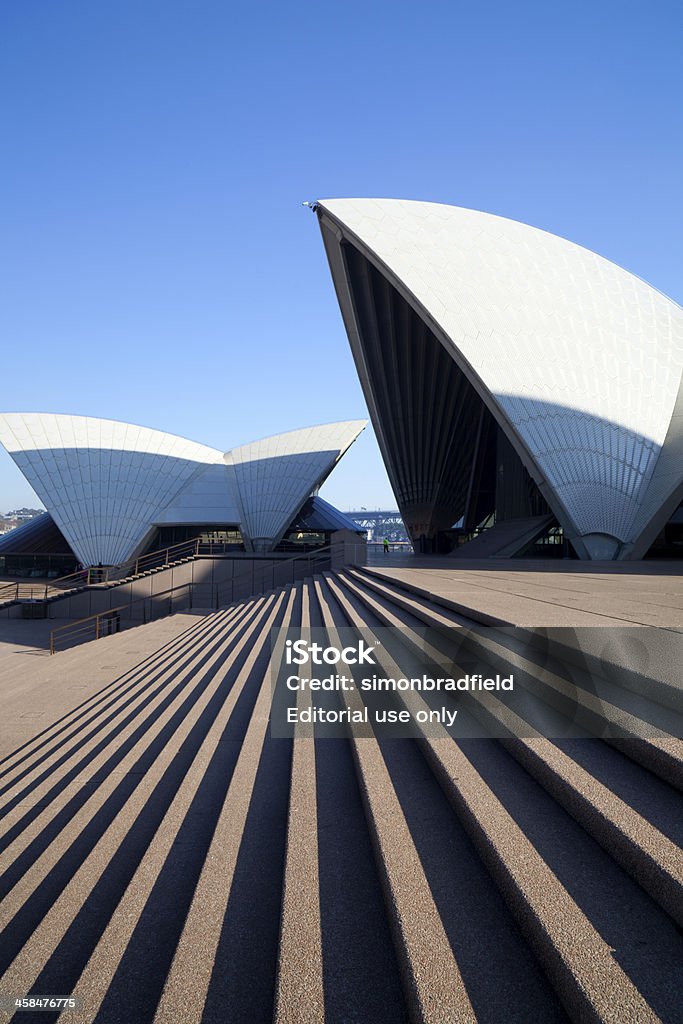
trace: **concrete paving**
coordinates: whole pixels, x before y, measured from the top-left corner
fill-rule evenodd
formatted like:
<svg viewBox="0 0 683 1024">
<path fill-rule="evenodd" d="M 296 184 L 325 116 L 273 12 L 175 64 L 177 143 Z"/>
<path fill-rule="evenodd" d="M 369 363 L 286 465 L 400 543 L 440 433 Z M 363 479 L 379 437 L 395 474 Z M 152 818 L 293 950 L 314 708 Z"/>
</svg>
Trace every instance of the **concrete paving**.
<svg viewBox="0 0 683 1024">
<path fill-rule="evenodd" d="M 463 564 L 443 556 L 386 555 L 373 556 L 369 564 L 373 571 L 401 583 L 413 586 L 432 599 L 448 602 L 449 606 L 481 621 L 533 627 L 641 625 L 683 631 L 683 563 L 658 561 L 585 563 L 568 560 L 528 561 L 504 559 L 491 559 Z"/>
<path fill-rule="evenodd" d="M 631 626 L 659 616 L 675 638 L 680 577 L 651 569 L 617 570 L 473 568 L 412 562 L 324 574 L 206 615 L 178 615 L 49 657 L 45 653 L 45 623 L 9 622 L 0 653 L 0 994 L 76 994 L 83 1002 L 78 1013 L 61 1015 L 62 1024 L 217 1024 L 232 1020 L 252 1024 L 529 1024 L 527 1023 L 679 1024 L 683 926 L 683 750 L 673 738 L 639 740 L 636 716 L 602 700 L 602 712 L 630 725 L 632 738 L 549 740 L 488 692 L 481 695 L 479 711 L 502 728 L 499 739 L 455 739 L 440 725 L 403 740 L 373 734 L 325 740 L 318 731 L 300 727 L 292 740 L 274 738 L 268 727 L 271 708 L 271 628 L 321 626 L 332 642 L 344 626 L 395 627 L 396 644 L 376 655 L 387 675 L 410 675 L 430 624 L 438 635 L 433 653 L 456 658 L 450 639 L 466 624 L 491 661 L 500 660 L 504 633 L 480 629 L 481 619 L 528 621 L 544 607 L 548 618 Z M 551 672 L 511 644 L 507 653 L 530 680 L 565 699 L 570 682 L 561 665 Z M 302 693 L 298 703 L 363 710 L 367 697 L 358 690 L 335 695 Z M 431 707 L 423 694 L 401 692 L 401 705 L 415 712 Z M 668 700 L 675 686 L 667 663 L 657 694 Z M 638 613 L 638 581 L 653 599 Z M 592 696 L 578 685 L 579 699 L 590 712 Z M 595 608 L 611 598 L 608 615 Z M 58 1019 L 42 1012 L 38 1024 Z"/>
<path fill-rule="evenodd" d="M 199 622 L 205 613 L 180 613 L 157 621 L 142 628 L 135 627 L 116 635 L 63 652 L 51 657 L 49 653 L 49 631 L 69 620 L 0 620 L 0 758 L 107 686 L 112 686 L 153 652 L 181 636 Z"/>
</svg>

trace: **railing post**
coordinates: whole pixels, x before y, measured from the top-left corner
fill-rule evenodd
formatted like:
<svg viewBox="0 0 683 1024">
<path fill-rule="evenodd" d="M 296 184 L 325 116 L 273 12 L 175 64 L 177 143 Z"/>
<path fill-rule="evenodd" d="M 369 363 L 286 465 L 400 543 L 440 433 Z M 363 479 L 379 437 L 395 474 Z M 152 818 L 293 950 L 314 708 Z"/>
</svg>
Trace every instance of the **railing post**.
<svg viewBox="0 0 683 1024">
<path fill-rule="evenodd" d="M 98 614 L 95 621 L 96 623 L 96 633 L 95 640 L 99 639 L 100 635 L 100 617 Z"/>
</svg>

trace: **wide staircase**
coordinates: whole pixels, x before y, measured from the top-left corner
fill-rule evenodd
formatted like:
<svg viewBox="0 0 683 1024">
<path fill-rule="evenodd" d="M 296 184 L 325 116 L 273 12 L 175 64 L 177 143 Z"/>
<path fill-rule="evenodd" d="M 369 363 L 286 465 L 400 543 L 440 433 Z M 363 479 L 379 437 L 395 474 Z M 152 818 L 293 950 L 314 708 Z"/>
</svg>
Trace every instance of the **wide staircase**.
<svg viewBox="0 0 683 1024">
<path fill-rule="evenodd" d="M 314 738 L 302 728 L 293 741 L 270 736 L 272 627 L 324 627 L 332 643 L 340 626 L 400 627 L 400 643 L 377 656 L 388 675 L 407 674 L 427 624 L 446 646 L 455 629 L 478 629 L 494 663 L 505 641 L 462 616 L 365 569 L 320 575 L 209 614 L 117 676 L 0 761 L 1 994 L 76 994 L 82 1007 L 62 1020 L 110 1022 L 237 1022 L 399 1024 L 515 1024 L 680 1022 L 683 951 L 683 860 L 681 856 L 683 745 L 677 739 L 638 739 L 637 721 L 603 701 L 602 712 L 634 731 L 618 739 L 547 740 L 528 728 L 524 738 L 458 740 L 433 728 L 418 739 Z M 521 673 L 543 675 L 543 686 L 561 696 L 570 682 L 535 663 L 533 649 L 505 649 Z M 66 674 L 73 660 L 105 649 L 110 663 L 125 633 L 51 658 Z M 484 711 L 493 721 L 512 723 L 490 693 Z M 45 1024 L 58 1014 L 21 1012 L 15 1019 Z M 353 707 L 362 700 L 357 690 L 338 699 Z M 415 711 L 424 699 L 414 694 L 404 699 Z M 589 690 L 578 697 L 590 711 Z"/>
<path fill-rule="evenodd" d="M 20 603 L 33 603 L 38 602 L 49 604 L 80 593 L 95 585 L 99 589 L 112 589 L 195 560 L 200 553 L 224 553 L 225 545 L 220 543 L 202 542 L 199 537 L 165 548 L 156 550 L 132 560 L 116 565 L 99 568 L 91 567 L 52 580 L 34 581 L 0 582 L 0 609 Z"/>
</svg>

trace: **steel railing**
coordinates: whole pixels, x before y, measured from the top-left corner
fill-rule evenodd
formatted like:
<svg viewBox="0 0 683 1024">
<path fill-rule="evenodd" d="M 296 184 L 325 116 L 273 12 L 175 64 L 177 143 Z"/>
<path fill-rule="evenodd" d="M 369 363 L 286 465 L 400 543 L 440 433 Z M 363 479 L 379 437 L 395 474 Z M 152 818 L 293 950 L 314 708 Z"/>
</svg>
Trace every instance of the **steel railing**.
<svg viewBox="0 0 683 1024">
<path fill-rule="evenodd" d="M 105 610 L 53 629 L 50 634 L 50 655 L 57 653 L 58 648 L 99 639 L 104 636 L 119 632 L 121 628 L 121 622 L 127 618 L 140 624 L 169 615 L 179 610 L 179 600 L 181 592 L 187 591 L 188 607 L 192 608 L 192 594 L 193 584 L 187 583 L 171 588 L 158 594 L 136 599 L 124 604 Z M 142 615 L 138 618 L 133 618 L 132 609 L 137 606 L 142 606 Z"/>
<path fill-rule="evenodd" d="M 196 582 L 186 582 L 156 594 L 132 599 L 126 603 L 93 614 L 55 628 L 50 635 L 50 653 L 55 654 L 59 648 L 93 640 L 120 631 L 122 620 L 142 624 L 179 610 L 178 599 L 181 594 L 187 594 L 187 607 L 217 608 L 294 582 L 331 567 L 335 545 L 278 560 L 268 559 L 261 566 L 254 560 L 247 570 L 220 584 Z M 141 609 L 141 614 L 136 616 L 132 609 Z"/>
<path fill-rule="evenodd" d="M 0 584 L 0 603 L 22 600 L 27 600 L 43 601 L 47 599 L 49 588 L 49 584 L 42 583 L 38 584 L 34 584 L 18 582 Z"/>
<path fill-rule="evenodd" d="M 190 540 L 150 552 L 140 557 L 112 566 L 90 567 L 51 581 L 50 585 L 59 589 L 70 588 L 75 586 L 117 581 L 128 576 L 138 575 L 154 568 L 162 568 L 182 559 L 196 557 L 203 542 L 197 537 Z"/>
<path fill-rule="evenodd" d="M 200 555 L 235 553 L 235 543 L 228 541 L 210 541 L 195 537 L 190 540 L 149 552 L 137 558 L 112 566 L 93 566 L 54 580 L 48 585 L 57 589 L 66 589 L 100 583 L 117 582 L 129 576 L 136 576 L 154 569 L 167 567 L 179 561 L 192 559 Z"/>
</svg>

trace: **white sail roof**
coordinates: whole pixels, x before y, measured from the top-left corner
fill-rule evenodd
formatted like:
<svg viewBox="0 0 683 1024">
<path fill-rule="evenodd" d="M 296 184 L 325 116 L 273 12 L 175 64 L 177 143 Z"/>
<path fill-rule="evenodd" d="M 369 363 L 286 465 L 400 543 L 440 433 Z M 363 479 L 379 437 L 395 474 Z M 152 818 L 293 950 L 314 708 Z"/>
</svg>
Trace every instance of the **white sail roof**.
<svg viewBox="0 0 683 1024">
<path fill-rule="evenodd" d="M 304 501 L 325 479 L 336 463 L 365 427 L 366 420 L 354 420 L 300 429 L 273 436 L 238 447 L 225 454 L 226 464 L 232 468 L 235 488 L 242 511 L 242 519 L 247 533 L 256 549 L 273 547 Z"/>
<path fill-rule="evenodd" d="M 382 271 L 451 347 L 455 357 L 495 403 L 500 418 L 520 440 L 580 534 L 605 533 L 623 543 L 633 539 L 642 505 L 671 422 L 683 371 L 683 309 L 631 273 L 576 244 L 524 224 L 482 212 L 431 203 L 388 199 L 335 199 L 319 203 L 323 223 L 336 227 Z"/>
<path fill-rule="evenodd" d="M 155 525 L 189 523 L 239 523 L 248 545 L 253 535 L 255 548 L 269 551 L 314 488 L 321 483 L 367 422 L 354 421 L 307 428 L 241 446 L 228 453 L 161 431 L 111 420 L 47 413 L 0 413 L 0 439 L 53 518 L 77 557 L 86 565 L 116 565 L 133 556 Z"/>
<path fill-rule="evenodd" d="M 128 558 L 146 535 L 158 514 L 182 489 L 202 465 L 222 461 L 221 452 L 180 437 L 136 425 L 89 417 L 35 413 L 0 413 L 0 440 L 40 498 L 77 556 L 85 564 L 116 564 Z"/>
</svg>

